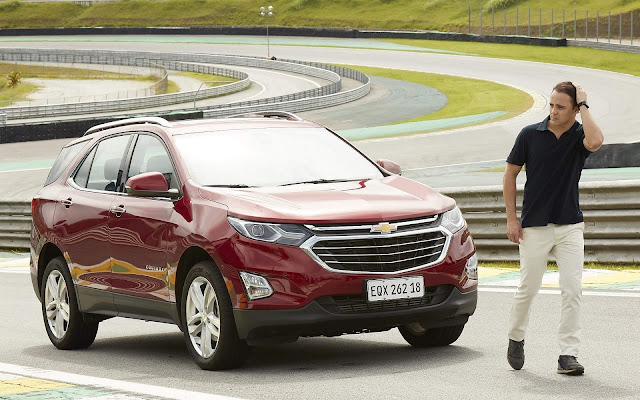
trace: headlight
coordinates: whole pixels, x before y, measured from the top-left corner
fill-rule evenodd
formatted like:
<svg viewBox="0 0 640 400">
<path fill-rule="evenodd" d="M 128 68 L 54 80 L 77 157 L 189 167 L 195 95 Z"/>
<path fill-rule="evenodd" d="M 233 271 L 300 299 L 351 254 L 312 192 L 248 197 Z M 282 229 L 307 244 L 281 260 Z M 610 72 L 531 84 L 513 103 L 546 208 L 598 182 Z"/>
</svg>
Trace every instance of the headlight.
<svg viewBox="0 0 640 400">
<path fill-rule="evenodd" d="M 259 275 L 254 274 L 243 271 L 238 271 L 241 277 L 249 300 L 255 300 L 271 296 L 274 292 L 272 288 L 267 279 Z"/>
<path fill-rule="evenodd" d="M 464 227 L 465 221 L 459 208 L 457 206 L 451 210 L 444 213 L 442 217 L 441 225 L 451 233 L 455 233 Z"/>
<path fill-rule="evenodd" d="M 232 217 L 228 217 L 229 224 L 240 234 L 248 238 L 261 241 L 281 244 L 295 246 L 299 246 L 313 235 L 303 227 L 295 224 L 287 224 L 267 223 L 248 221 Z"/>
</svg>

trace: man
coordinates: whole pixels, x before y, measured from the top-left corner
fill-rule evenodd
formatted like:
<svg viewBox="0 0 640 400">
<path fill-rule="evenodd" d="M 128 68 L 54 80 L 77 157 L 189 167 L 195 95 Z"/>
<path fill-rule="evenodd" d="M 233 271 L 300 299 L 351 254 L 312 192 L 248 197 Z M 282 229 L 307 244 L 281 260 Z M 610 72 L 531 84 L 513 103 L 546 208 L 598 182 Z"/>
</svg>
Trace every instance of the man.
<svg viewBox="0 0 640 400">
<path fill-rule="evenodd" d="M 581 87 L 570 82 L 561 82 L 556 85 L 551 94 L 549 106 L 549 116 L 541 123 L 528 126 L 521 131 L 508 158 L 503 183 L 503 191 L 507 215 L 507 235 L 510 241 L 519 244 L 521 280 L 515 295 L 509 323 L 509 344 L 507 358 L 512 368 L 519 370 L 524 364 L 524 341 L 532 300 L 538 292 L 545 272 L 549 253 L 555 256 L 558 266 L 562 299 L 561 318 L 558 333 L 560 352 L 557 373 L 580 376 L 585 370 L 577 361 L 580 339 L 580 314 L 584 249 L 584 228 L 583 215 L 579 207 L 578 184 L 586 158 L 601 147 L 604 139 L 603 134 L 590 113 L 586 93 Z M 526 181 L 520 222 L 516 214 L 516 178 L 524 164 L 526 167 Z M 581 114 L 582 125 L 575 120 L 577 113 Z"/>
</svg>

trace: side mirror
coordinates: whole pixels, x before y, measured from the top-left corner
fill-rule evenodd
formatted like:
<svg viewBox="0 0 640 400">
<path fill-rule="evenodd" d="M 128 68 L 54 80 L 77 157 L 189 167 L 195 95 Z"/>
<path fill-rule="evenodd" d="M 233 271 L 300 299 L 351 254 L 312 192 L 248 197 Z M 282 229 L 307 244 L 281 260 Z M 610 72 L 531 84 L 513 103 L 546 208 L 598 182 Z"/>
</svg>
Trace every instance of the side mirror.
<svg viewBox="0 0 640 400">
<path fill-rule="evenodd" d="M 380 159 L 375 162 L 379 165 L 379 166 L 391 173 L 394 174 L 398 175 L 402 175 L 401 167 L 396 163 L 392 161 L 385 159 Z"/>
<path fill-rule="evenodd" d="M 177 189 L 168 189 L 168 185 L 167 181 L 161 173 L 157 172 L 147 172 L 129 178 L 125 185 L 126 191 L 130 196 L 145 197 L 163 197 L 173 199 L 178 199 L 181 195 Z"/>
</svg>

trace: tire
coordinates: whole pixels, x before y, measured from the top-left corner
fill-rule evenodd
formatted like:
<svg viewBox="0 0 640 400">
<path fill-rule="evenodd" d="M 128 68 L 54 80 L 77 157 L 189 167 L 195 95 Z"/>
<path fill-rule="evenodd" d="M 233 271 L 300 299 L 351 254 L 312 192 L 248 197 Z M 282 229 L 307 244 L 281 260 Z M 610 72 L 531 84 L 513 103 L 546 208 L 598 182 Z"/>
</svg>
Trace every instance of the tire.
<svg viewBox="0 0 640 400">
<path fill-rule="evenodd" d="M 81 349 L 89 347 L 94 341 L 98 330 L 98 322 L 87 322 L 79 310 L 74 285 L 64 257 L 58 257 L 51 260 L 45 269 L 41 288 L 42 312 L 45 328 L 50 340 L 55 347 L 62 350 Z"/>
<path fill-rule="evenodd" d="M 183 288 L 181 299 L 181 322 L 187 347 L 197 365 L 204 370 L 223 370 L 238 367 L 245 361 L 248 354 L 248 347 L 245 341 L 239 339 L 233 315 L 233 311 L 226 284 L 220 272 L 211 261 L 202 261 L 193 266 L 187 275 Z"/>
<path fill-rule="evenodd" d="M 415 347 L 438 347 L 450 345 L 459 338 L 464 328 L 465 324 L 426 329 L 425 329 L 418 323 L 414 323 L 398 327 L 399 330 L 404 339 L 411 345 Z"/>
</svg>

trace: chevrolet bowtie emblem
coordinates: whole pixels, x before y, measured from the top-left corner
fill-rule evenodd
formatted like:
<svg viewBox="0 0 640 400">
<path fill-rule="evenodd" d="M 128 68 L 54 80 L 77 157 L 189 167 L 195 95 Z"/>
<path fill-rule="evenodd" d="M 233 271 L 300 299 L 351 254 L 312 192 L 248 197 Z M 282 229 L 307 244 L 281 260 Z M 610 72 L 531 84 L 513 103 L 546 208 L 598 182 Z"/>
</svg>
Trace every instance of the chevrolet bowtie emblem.
<svg viewBox="0 0 640 400">
<path fill-rule="evenodd" d="M 371 227 L 371 232 L 377 232 L 387 234 L 393 232 L 397 230 L 397 226 L 387 223 L 381 223 L 379 224 Z"/>
</svg>

